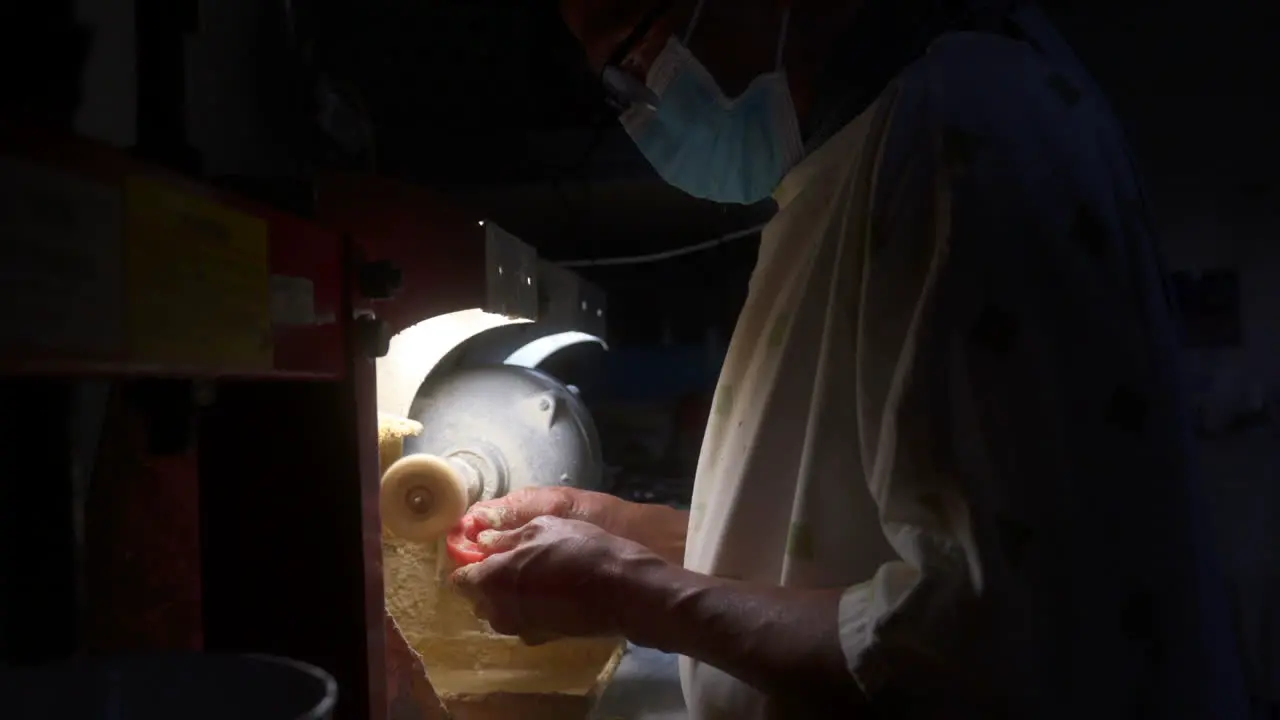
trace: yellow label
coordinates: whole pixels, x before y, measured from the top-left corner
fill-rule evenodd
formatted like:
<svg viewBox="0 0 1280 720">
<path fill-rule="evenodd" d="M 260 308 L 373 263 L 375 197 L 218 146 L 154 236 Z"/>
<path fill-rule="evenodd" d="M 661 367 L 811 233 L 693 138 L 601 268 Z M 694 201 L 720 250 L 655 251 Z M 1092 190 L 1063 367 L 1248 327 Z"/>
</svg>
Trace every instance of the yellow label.
<svg viewBox="0 0 1280 720">
<path fill-rule="evenodd" d="M 135 361 L 181 367 L 227 371 L 270 370 L 273 360 L 270 319 L 268 234 L 266 222 L 201 197 L 177 191 L 159 183 L 141 179 L 127 180 L 126 266 L 130 351 Z"/>
</svg>

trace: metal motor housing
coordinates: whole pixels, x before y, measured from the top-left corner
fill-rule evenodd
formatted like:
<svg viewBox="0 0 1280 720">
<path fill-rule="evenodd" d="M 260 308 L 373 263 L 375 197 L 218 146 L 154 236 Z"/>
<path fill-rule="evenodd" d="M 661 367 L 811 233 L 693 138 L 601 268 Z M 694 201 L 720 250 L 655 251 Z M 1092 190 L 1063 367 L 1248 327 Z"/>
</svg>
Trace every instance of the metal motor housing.
<svg viewBox="0 0 1280 720">
<path fill-rule="evenodd" d="M 598 434 L 588 409 L 576 392 L 555 378 L 535 369 L 510 364 L 459 369 L 426 378 L 410 407 L 409 417 L 423 425 L 421 435 L 405 438 L 404 455 L 420 453 L 447 458 L 459 458 L 478 468 L 485 482 L 479 500 L 491 499 L 528 486 L 563 486 L 600 491 L 603 483 L 603 460 Z"/>
</svg>

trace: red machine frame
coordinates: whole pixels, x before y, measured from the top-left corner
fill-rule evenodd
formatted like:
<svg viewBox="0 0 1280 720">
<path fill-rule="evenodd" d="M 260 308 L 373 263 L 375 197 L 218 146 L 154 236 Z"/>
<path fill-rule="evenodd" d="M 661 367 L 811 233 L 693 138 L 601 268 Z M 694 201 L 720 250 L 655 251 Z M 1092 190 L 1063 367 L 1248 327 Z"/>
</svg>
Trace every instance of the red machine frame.
<svg viewBox="0 0 1280 720">
<path fill-rule="evenodd" d="M 176 193 L 199 207 L 264 224 L 267 267 L 254 270 L 310 288 L 309 319 L 275 317 L 270 293 L 251 296 L 271 322 L 269 350 L 246 361 L 223 359 L 178 346 L 171 357 L 155 350 L 166 344 L 142 343 L 126 318 L 122 341 L 107 349 L 73 352 L 39 347 L 39 342 L 0 343 L 0 389 L 10 411 L 1 457 L 32 459 L 28 477 L 48 478 L 39 484 L 8 472 L 0 502 L 23 508 L 11 538 L 31 544 L 9 552 L 7 570 L 24 569 L 58 578 L 0 608 L 14 634 L 9 661 L 55 660 L 68 654 L 165 650 L 250 651 L 284 655 L 326 668 L 340 681 L 338 716 L 422 720 L 444 716 L 421 667 L 385 614 L 382 589 L 373 355 L 391 333 L 428 316 L 485 304 L 484 225 L 419 191 L 369 177 L 335 176 L 319 182 L 320 223 L 304 221 L 200 185 L 93 143 L 15 124 L 0 126 L 0 160 L 85 180 L 118 197 L 139 181 Z M 83 414 L 74 389 L 94 380 L 110 383 L 101 411 L 101 436 L 84 457 L 72 434 L 49 429 Z M 126 270 L 121 293 L 183 308 L 221 302 L 209 285 L 152 292 Z M 402 262 L 406 290 L 391 299 L 370 298 L 364 273 L 370 259 Z M 133 230 L 127 215 L 148 209 L 128 207 L 111 249 L 94 257 L 125 259 Z M 112 302 L 77 306 L 78 321 L 118 322 Z M 178 249 L 203 241 L 182 231 L 162 240 Z M 92 468 L 90 483 L 53 482 L 76 475 L 78 465 Z M 55 303 L 52 293 L 8 299 L 9 303 Z M 226 344 L 248 343 L 247 325 L 227 332 Z M 55 638 L 50 624 L 69 626 Z"/>
</svg>

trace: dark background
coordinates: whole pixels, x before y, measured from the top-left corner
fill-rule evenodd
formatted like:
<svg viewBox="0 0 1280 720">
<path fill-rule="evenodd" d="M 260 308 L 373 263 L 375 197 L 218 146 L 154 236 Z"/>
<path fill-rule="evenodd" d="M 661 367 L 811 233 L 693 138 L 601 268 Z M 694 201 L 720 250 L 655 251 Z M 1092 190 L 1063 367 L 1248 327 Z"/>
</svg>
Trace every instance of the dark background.
<svg viewBox="0 0 1280 720">
<path fill-rule="evenodd" d="M 768 208 L 727 208 L 692 200 L 660 183 L 615 124 L 603 119 L 599 90 L 547 0 L 33 0 L 0 8 L 0 100 L 7 106 L 47 110 L 84 133 L 190 169 L 212 181 L 304 206 L 299 180 L 324 163 L 361 167 L 437 189 L 478 217 L 493 220 L 556 260 L 652 253 L 703 241 L 760 223 Z M 1189 379 L 1201 416 L 1214 514 L 1240 612 L 1256 692 L 1280 702 L 1280 450 L 1275 420 L 1280 401 L 1280 196 L 1275 169 L 1280 166 L 1280 30 L 1280 5 L 1271 1 L 1043 0 L 1046 8 L 1113 101 L 1145 170 L 1169 268 L 1195 280 L 1192 320 L 1206 329 L 1193 338 Z M 673 463 L 650 471 L 687 481 L 697 448 L 700 408 L 668 402 L 713 380 L 754 260 L 755 242 L 748 238 L 669 262 L 583 271 L 609 292 L 611 351 L 636 386 L 661 404 L 647 415 L 631 404 L 597 413 L 597 422 L 633 439 L 648 434 Z M 313 121 L 321 106 L 336 99 L 343 108 L 326 136 Z M 1204 277 L 1231 277 L 1229 292 L 1210 292 Z"/>
<path fill-rule="evenodd" d="M 77 20 L 88 61 L 83 101 L 75 110 L 80 128 L 122 145 L 168 142 L 157 106 L 182 107 L 162 90 L 184 83 L 186 135 L 207 177 L 281 178 L 304 176 L 320 157 L 313 133 L 319 84 L 348 109 L 335 125 L 367 146 L 353 156 L 325 147 L 328 156 L 443 190 L 536 246 L 550 260 L 646 253 L 680 246 L 759 224 L 769 208 L 730 208 L 693 200 L 662 184 L 603 110 L 599 89 L 549 0 L 77 0 L 76 4 L 30 3 L 5 9 L 10 97 L 55 92 L 49 80 L 72 54 L 58 14 Z M 1273 197 L 1277 150 L 1271 136 L 1280 124 L 1275 39 L 1280 13 L 1274 3 L 1232 0 L 1216 3 L 1118 2 L 1046 0 L 1045 5 L 1114 101 L 1131 134 L 1158 198 L 1207 181 L 1222 201 L 1259 203 Z M 753 240 L 749 239 L 673 262 L 585 272 L 609 290 L 615 343 L 703 340 L 711 326 L 727 337 L 754 257 Z M 142 39 L 141 59 L 132 47 Z"/>
</svg>

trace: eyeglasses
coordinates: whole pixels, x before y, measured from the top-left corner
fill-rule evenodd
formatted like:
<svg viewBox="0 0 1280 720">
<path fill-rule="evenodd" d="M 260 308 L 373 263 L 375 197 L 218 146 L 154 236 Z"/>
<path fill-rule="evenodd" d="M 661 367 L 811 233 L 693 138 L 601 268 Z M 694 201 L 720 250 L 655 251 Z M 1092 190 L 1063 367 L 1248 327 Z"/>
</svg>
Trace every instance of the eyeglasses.
<svg viewBox="0 0 1280 720">
<path fill-rule="evenodd" d="M 675 0 L 660 0 L 645 15 L 626 37 L 613 51 L 602 68 L 600 80 L 606 94 L 606 100 L 617 112 L 622 112 L 636 105 L 647 107 L 652 110 L 656 109 L 659 102 L 658 96 L 639 79 L 622 68 L 622 65 L 652 30 L 655 25 L 669 12 Z"/>
</svg>

